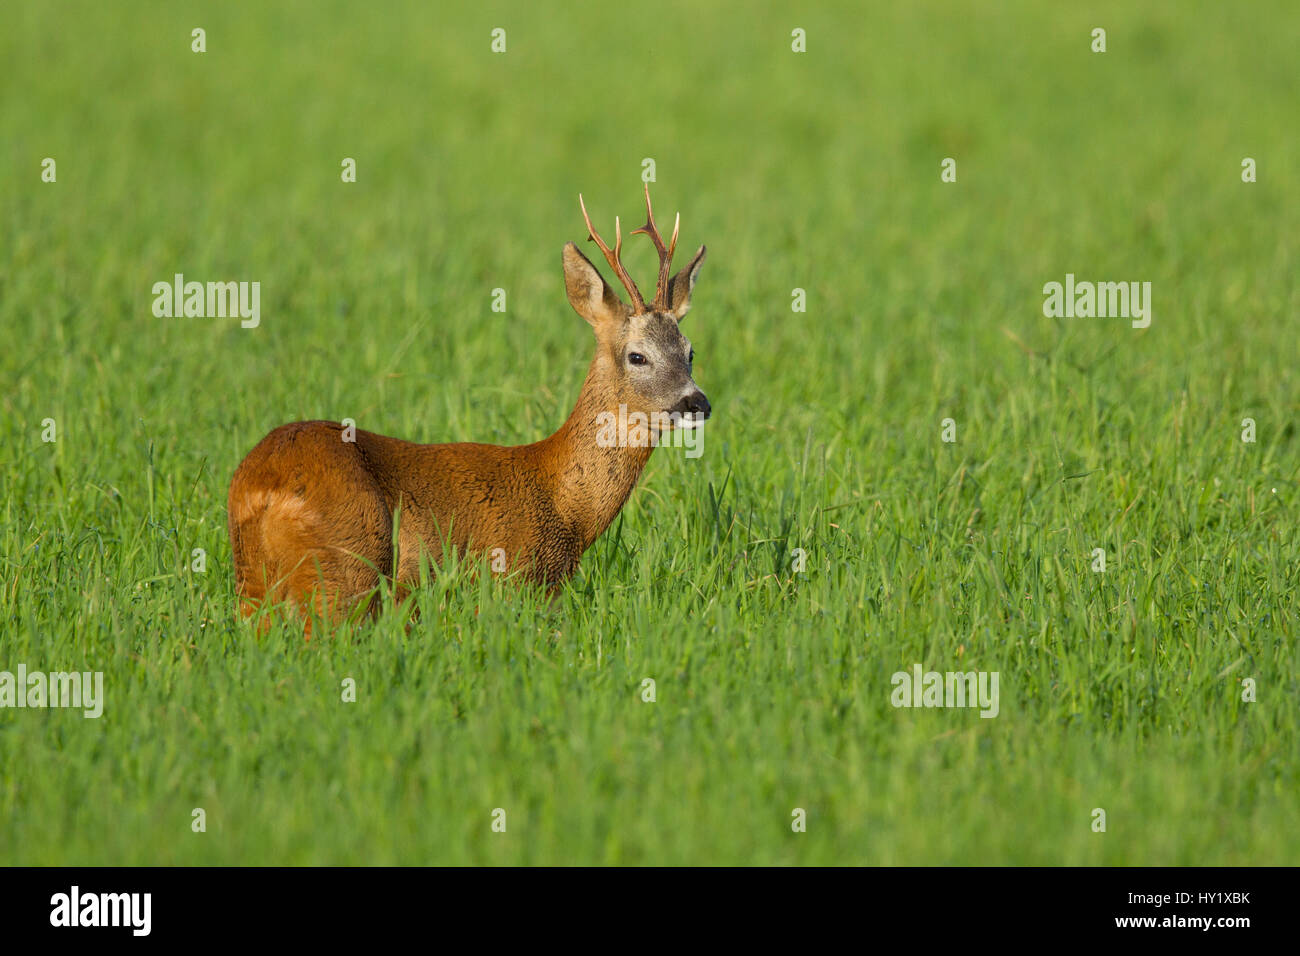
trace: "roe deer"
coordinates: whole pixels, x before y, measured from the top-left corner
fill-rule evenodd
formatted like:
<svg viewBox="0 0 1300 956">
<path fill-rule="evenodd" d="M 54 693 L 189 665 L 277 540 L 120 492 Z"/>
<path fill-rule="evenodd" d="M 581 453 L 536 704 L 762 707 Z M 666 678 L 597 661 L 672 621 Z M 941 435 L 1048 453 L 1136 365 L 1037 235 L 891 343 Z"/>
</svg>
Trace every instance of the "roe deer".
<svg viewBox="0 0 1300 956">
<path fill-rule="evenodd" d="M 245 458 L 232 476 L 228 504 L 229 533 L 242 614 L 248 616 L 264 603 L 291 602 L 311 632 L 310 612 L 335 621 L 373 594 L 370 610 L 375 610 L 379 575 L 393 572 L 395 512 L 398 518 L 396 583 L 404 588 L 417 581 L 422 548 L 438 563 L 445 543 L 461 554 L 504 554 L 509 568 L 554 593 L 620 511 L 641 474 L 661 429 L 699 426 L 710 414 L 710 403 L 692 379 L 693 348 L 679 330 L 707 249 L 702 245 L 686 267 L 669 277 L 681 216 L 666 247 L 655 224 L 646 185 L 647 223 L 633 232 L 647 234 L 659 254 L 656 299 L 648 306 L 621 262 L 622 229 L 617 218 L 613 250 L 598 235 L 579 196 L 587 231 L 632 299 L 626 305 L 572 241 L 563 246 L 563 266 L 568 302 L 595 330 L 596 350 L 572 413 L 552 436 L 532 444 L 508 447 L 476 443 L 418 444 L 360 430 L 347 442 L 341 424 L 324 421 L 295 422 L 272 430 Z M 598 437 L 601 412 L 645 415 L 652 427 L 620 447 Z"/>
</svg>

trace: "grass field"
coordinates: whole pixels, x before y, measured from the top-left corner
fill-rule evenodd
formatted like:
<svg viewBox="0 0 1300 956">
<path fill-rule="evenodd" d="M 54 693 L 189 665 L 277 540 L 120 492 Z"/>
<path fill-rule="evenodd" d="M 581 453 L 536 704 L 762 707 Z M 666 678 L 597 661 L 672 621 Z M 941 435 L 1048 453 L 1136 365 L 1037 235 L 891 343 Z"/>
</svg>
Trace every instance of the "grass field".
<svg viewBox="0 0 1300 956">
<path fill-rule="evenodd" d="M 0 670 L 103 671 L 104 716 L 53 709 L 0 709 L 0 862 L 31 864 L 1300 864 L 1297 344 L 1297 78 L 1300 14 L 1292 2 L 996 3 L 688 4 L 638 1 L 561 13 L 538 4 L 194 4 L 7 3 L 0 34 Z M 419 623 L 391 613 L 308 642 L 286 627 L 257 640 L 236 616 L 226 517 L 226 488 L 240 458 L 276 424 L 317 417 L 418 441 L 535 442 L 565 420 L 592 355 L 592 334 L 564 300 L 560 246 L 584 239 L 579 190 L 602 228 L 639 221 L 642 160 L 650 157 L 660 222 L 681 209 L 683 247 L 710 246 L 685 330 L 696 346 L 695 377 L 714 405 L 701 458 L 660 448 L 624 510 L 552 608 L 530 591 L 451 568 L 418 594 Z M 174 276 L 261 282 L 261 322 L 153 316 L 151 286 Z M 1081 279 L 1152 282 L 1152 322 L 1044 316 L 1044 283 Z M 1000 711 L 894 708 L 890 675 L 912 669 L 999 673 Z M 654 268 L 651 244 L 634 238 L 625 256 L 645 287 Z M 1107 52 L 1090 51 L 1092 28 L 1107 29 Z M 192 28 L 206 29 L 206 53 L 191 52 Z"/>
</svg>

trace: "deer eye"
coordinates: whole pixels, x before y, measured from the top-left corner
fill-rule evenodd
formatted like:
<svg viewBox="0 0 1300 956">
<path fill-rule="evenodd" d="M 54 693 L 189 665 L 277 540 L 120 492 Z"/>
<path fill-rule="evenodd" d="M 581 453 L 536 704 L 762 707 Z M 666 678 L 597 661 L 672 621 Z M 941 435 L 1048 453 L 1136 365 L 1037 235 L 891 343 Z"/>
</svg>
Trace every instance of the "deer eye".
<svg viewBox="0 0 1300 956">
<path fill-rule="evenodd" d="M 627 357 L 629 364 L 640 366 L 647 364 L 647 360 L 645 356 L 640 353 L 634 352 L 630 352 Z"/>
<path fill-rule="evenodd" d="M 694 356 L 694 350 L 692 347 L 689 352 L 688 359 L 688 364 L 692 364 Z"/>
</svg>

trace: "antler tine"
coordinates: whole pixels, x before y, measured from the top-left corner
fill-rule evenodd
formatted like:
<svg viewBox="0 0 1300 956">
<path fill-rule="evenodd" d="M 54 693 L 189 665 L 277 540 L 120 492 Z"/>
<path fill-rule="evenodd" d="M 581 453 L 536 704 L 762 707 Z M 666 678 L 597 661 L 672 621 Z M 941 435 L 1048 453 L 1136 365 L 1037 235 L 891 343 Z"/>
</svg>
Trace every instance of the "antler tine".
<svg viewBox="0 0 1300 956">
<path fill-rule="evenodd" d="M 626 289 L 632 301 L 635 314 L 646 312 L 645 304 L 640 292 L 621 262 L 621 224 L 616 216 L 616 240 L 615 247 L 612 251 L 598 234 L 591 221 L 580 192 L 580 205 L 589 233 L 589 239 L 598 245 L 613 270 Z"/>
<path fill-rule="evenodd" d="M 680 225 L 680 212 L 677 216 L 671 243 L 666 247 L 654 221 L 649 191 L 648 181 L 645 185 L 645 197 L 647 209 L 647 223 L 636 230 L 632 234 L 644 233 L 649 236 L 656 248 L 660 262 L 654 306 L 656 310 L 665 310 L 669 307 L 668 294 L 672 256 L 676 246 Z"/>
</svg>

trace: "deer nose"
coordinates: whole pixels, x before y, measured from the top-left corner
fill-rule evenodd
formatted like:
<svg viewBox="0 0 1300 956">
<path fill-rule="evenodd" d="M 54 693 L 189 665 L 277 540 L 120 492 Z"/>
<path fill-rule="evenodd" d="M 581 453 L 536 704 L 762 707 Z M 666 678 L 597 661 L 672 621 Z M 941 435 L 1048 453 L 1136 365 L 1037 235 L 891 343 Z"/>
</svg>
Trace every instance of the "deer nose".
<svg viewBox="0 0 1300 956">
<path fill-rule="evenodd" d="M 689 414 L 701 420 L 707 419 L 711 413 L 711 406 L 706 396 L 698 389 L 680 400 L 674 411 Z"/>
</svg>

